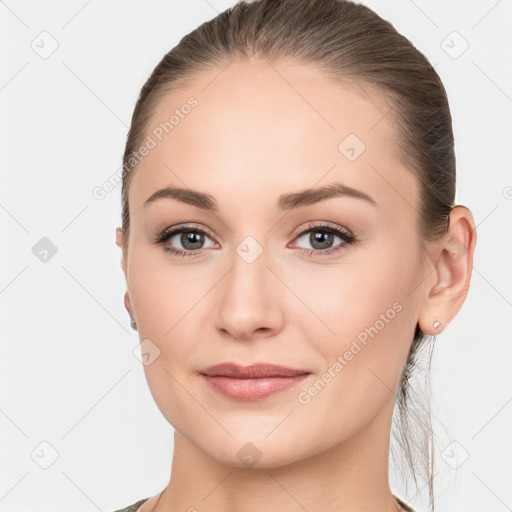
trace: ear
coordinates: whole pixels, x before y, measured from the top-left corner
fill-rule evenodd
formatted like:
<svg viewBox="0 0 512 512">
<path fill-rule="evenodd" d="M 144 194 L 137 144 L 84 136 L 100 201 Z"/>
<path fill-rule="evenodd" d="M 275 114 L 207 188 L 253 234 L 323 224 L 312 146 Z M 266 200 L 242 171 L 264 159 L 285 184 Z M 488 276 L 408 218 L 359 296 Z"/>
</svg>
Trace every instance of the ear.
<svg viewBox="0 0 512 512">
<path fill-rule="evenodd" d="M 459 205 L 451 209 L 449 229 L 440 241 L 436 242 L 435 249 L 432 255 L 435 262 L 434 277 L 426 282 L 425 295 L 418 320 L 419 327 L 423 333 L 431 335 L 440 333 L 456 315 L 462 306 L 468 293 L 472 269 L 474 250 L 476 242 L 476 228 L 472 214 L 466 207 Z M 434 328 L 434 322 L 440 322 L 439 328 Z M 434 279 L 435 285 L 431 286 Z"/>
<path fill-rule="evenodd" d="M 122 230 L 119 226 L 116 229 L 116 244 L 119 248 L 123 249 L 123 239 L 124 235 Z M 122 252 L 120 263 L 120 264 L 126 279 L 126 264 L 124 256 Z"/>
</svg>

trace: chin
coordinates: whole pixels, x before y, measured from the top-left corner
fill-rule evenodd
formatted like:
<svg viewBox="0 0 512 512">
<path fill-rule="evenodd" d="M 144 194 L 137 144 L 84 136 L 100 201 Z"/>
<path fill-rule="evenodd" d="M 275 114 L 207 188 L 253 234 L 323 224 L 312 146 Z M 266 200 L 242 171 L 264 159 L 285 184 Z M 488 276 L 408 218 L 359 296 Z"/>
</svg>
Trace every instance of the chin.
<svg viewBox="0 0 512 512">
<path fill-rule="evenodd" d="M 292 437 L 285 435 L 271 439 L 260 433 L 260 436 L 241 435 L 225 440 L 221 443 L 217 440 L 206 441 L 203 437 L 197 446 L 218 463 L 231 467 L 253 469 L 269 469 L 281 467 L 297 462 L 308 457 L 308 453 L 304 451 L 304 445 L 301 441 L 288 445 L 283 439 Z"/>
</svg>

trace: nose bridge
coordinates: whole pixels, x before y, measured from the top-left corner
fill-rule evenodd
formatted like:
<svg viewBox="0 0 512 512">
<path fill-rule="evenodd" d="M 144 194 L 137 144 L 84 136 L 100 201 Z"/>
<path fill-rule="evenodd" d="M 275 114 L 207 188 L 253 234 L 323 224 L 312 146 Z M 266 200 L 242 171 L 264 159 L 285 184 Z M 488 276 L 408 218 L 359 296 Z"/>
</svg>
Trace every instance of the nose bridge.
<svg viewBox="0 0 512 512">
<path fill-rule="evenodd" d="M 252 236 L 246 236 L 234 249 L 231 259 L 230 270 L 223 280 L 220 297 L 217 304 L 216 319 L 217 328 L 227 332 L 237 338 L 250 338 L 257 331 L 274 332 L 279 329 L 282 318 L 282 313 L 279 298 L 279 284 L 268 266 L 272 267 L 271 251 Z"/>
<path fill-rule="evenodd" d="M 270 251 L 268 247 L 257 241 L 255 237 L 249 235 L 244 238 L 235 248 L 232 260 L 232 266 L 231 277 L 234 286 L 240 286 L 244 288 L 241 293 L 250 292 L 251 288 L 255 293 L 248 293 L 248 296 L 262 295 L 259 299 L 264 298 L 266 288 L 265 284 L 268 279 L 269 271 L 267 267 L 271 262 Z"/>
</svg>

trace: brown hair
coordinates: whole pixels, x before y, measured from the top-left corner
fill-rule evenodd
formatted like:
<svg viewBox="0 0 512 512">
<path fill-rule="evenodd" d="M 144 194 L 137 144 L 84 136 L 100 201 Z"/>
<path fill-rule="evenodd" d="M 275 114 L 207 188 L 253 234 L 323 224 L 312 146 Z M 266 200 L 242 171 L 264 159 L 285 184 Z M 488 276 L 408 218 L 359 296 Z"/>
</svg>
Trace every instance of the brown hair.
<svg viewBox="0 0 512 512">
<path fill-rule="evenodd" d="M 450 112 L 446 92 L 438 75 L 423 54 L 416 49 L 408 39 L 397 32 L 394 27 L 366 6 L 346 0 L 256 0 L 251 2 L 241 1 L 183 37 L 178 44 L 164 56 L 142 88 L 134 110 L 123 159 L 122 208 L 123 256 L 127 257 L 130 221 L 128 193 L 135 166 L 132 156 L 142 144 L 148 132 L 150 120 L 160 99 L 169 92 L 185 87 L 197 72 L 215 68 L 221 69 L 234 59 L 258 59 L 270 61 L 289 60 L 312 65 L 334 79 L 356 83 L 360 86 L 372 88 L 388 100 L 396 131 L 396 142 L 402 161 L 417 177 L 420 193 L 417 215 L 419 239 L 422 248 L 425 241 L 437 239 L 446 232 L 455 198 L 455 154 Z M 399 443 L 405 454 L 417 487 L 416 473 L 419 468 L 414 455 L 418 451 L 424 455 L 422 468 L 428 480 L 430 507 L 434 508 L 433 483 L 433 434 L 430 424 L 430 412 L 418 414 L 423 432 L 419 435 L 410 428 L 411 390 L 409 382 L 421 347 L 426 337 L 417 326 L 411 348 L 402 375 L 396 402 L 399 418 L 401 439 Z"/>
</svg>

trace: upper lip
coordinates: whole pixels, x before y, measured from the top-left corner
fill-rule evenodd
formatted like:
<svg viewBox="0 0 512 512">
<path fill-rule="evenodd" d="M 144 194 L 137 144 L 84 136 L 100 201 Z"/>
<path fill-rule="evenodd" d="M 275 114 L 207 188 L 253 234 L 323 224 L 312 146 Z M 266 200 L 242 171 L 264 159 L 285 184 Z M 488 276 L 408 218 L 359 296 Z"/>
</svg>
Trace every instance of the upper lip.
<svg viewBox="0 0 512 512">
<path fill-rule="evenodd" d="M 242 366 L 235 363 L 228 362 L 222 363 L 202 369 L 199 373 L 209 376 L 221 376 L 244 379 L 272 377 L 291 377 L 310 373 L 308 370 L 296 369 L 274 364 L 260 363 L 253 364 L 246 366 Z"/>
</svg>

